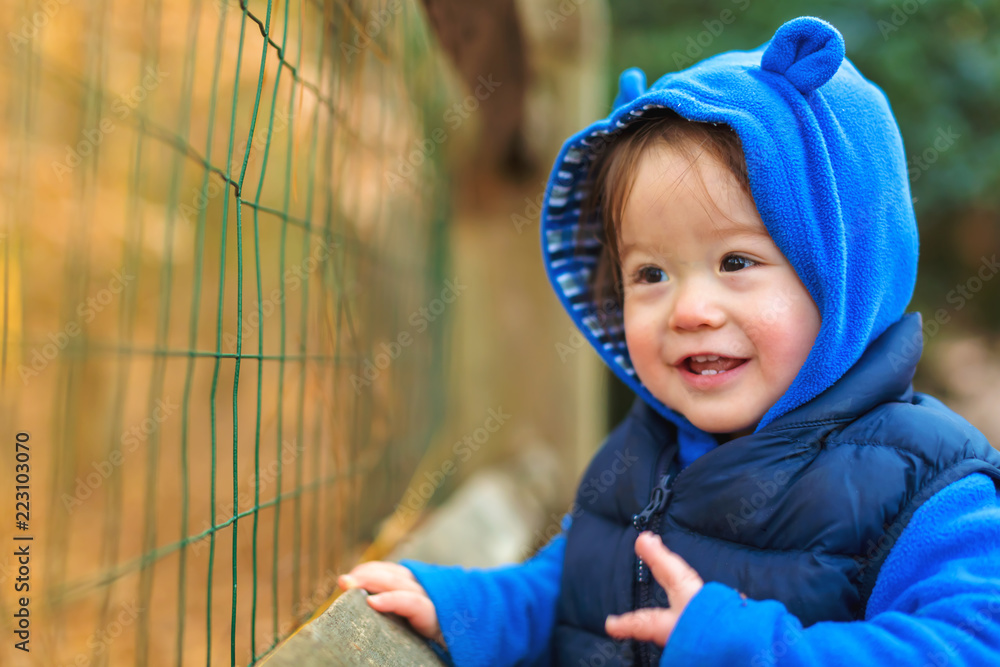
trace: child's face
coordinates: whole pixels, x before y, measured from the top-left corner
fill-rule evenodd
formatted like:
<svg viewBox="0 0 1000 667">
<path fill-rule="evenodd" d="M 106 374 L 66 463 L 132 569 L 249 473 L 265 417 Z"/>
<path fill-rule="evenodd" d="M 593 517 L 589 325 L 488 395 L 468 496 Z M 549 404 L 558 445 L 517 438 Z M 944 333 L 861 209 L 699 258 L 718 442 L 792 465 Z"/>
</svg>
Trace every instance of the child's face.
<svg viewBox="0 0 1000 667">
<path fill-rule="evenodd" d="M 637 376 L 654 396 L 707 433 L 735 433 L 753 429 L 769 408 L 785 393 L 808 356 L 820 327 L 820 312 L 790 264 L 770 238 L 751 198 L 746 196 L 726 167 L 705 152 L 692 167 L 689 160 L 664 144 L 655 144 L 642 153 L 621 221 L 621 253 L 626 341 Z M 693 356 L 720 356 L 720 360 L 695 360 Z"/>
</svg>

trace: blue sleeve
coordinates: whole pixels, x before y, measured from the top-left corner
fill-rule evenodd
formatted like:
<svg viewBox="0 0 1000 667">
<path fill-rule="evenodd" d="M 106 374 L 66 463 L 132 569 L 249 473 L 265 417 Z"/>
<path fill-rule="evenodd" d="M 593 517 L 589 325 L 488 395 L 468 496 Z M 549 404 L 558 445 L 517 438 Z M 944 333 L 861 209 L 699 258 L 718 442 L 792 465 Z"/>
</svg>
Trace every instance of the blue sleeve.
<svg viewBox="0 0 1000 667">
<path fill-rule="evenodd" d="M 457 667 L 527 667 L 531 665 L 548 665 L 566 541 L 564 532 L 554 538 L 532 558 L 522 564 L 486 569 L 442 566 L 407 560 L 401 561 L 415 576 L 434 604 L 448 651 L 447 655 L 431 642 L 439 656 Z M 571 516 L 566 515 L 561 526 L 567 530 Z"/>
<path fill-rule="evenodd" d="M 824 666 L 911 665 L 922 667 L 1000 665 L 1000 499 L 991 478 L 977 472 L 947 486 L 918 508 L 883 565 L 870 598 L 864 622 L 820 622 L 806 628 L 777 601 L 742 600 L 735 590 L 715 582 L 707 583 L 683 612 L 662 655 L 661 666 L 674 665 Z"/>
</svg>

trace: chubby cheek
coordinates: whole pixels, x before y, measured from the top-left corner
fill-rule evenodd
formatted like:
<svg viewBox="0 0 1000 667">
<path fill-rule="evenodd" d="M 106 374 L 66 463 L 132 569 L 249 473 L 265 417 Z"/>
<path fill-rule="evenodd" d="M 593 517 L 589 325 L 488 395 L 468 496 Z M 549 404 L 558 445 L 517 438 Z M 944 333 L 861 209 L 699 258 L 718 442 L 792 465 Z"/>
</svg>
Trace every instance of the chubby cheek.
<svg viewBox="0 0 1000 667">
<path fill-rule="evenodd" d="M 769 385 L 779 390 L 778 395 L 783 394 L 794 380 L 814 345 L 819 326 L 818 315 L 814 318 L 811 313 L 799 313 L 799 317 L 785 318 L 783 322 L 766 327 L 762 327 L 756 331 L 752 341 L 761 361 L 761 371 L 767 380 Z"/>
<path fill-rule="evenodd" d="M 624 313 L 626 342 L 633 365 L 640 380 L 645 384 L 649 380 L 655 367 L 662 364 L 659 353 L 659 340 L 654 322 L 649 318 L 643 317 L 642 311 L 634 308 L 630 309 L 626 303 Z"/>
</svg>

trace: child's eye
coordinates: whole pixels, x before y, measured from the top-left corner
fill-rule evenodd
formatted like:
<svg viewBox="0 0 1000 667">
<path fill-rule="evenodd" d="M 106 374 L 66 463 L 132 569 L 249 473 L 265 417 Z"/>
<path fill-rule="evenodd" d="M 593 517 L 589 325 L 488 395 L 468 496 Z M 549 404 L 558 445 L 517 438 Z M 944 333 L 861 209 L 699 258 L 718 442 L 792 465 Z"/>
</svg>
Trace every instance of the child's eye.
<svg viewBox="0 0 1000 667">
<path fill-rule="evenodd" d="M 757 264 L 757 262 L 743 256 L 732 254 L 723 258 L 721 266 L 722 270 L 726 272 L 733 272 L 741 270 Z"/>
<path fill-rule="evenodd" d="M 636 282 L 653 284 L 661 282 L 666 278 L 662 270 L 653 266 L 644 266 L 639 268 L 635 275 Z"/>
</svg>

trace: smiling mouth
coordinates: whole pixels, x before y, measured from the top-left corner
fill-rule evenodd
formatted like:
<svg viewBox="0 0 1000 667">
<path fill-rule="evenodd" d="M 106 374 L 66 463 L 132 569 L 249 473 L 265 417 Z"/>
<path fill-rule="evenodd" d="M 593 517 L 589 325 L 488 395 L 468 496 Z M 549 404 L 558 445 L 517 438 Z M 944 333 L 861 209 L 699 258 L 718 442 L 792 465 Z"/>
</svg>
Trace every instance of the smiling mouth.
<svg viewBox="0 0 1000 667">
<path fill-rule="evenodd" d="M 723 357 L 712 355 L 707 355 L 703 356 L 699 355 L 686 358 L 681 365 L 684 369 L 694 374 L 708 376 L 722 374 L 732 370 L 740 366 L 749 359 Z"/>
</svg>

